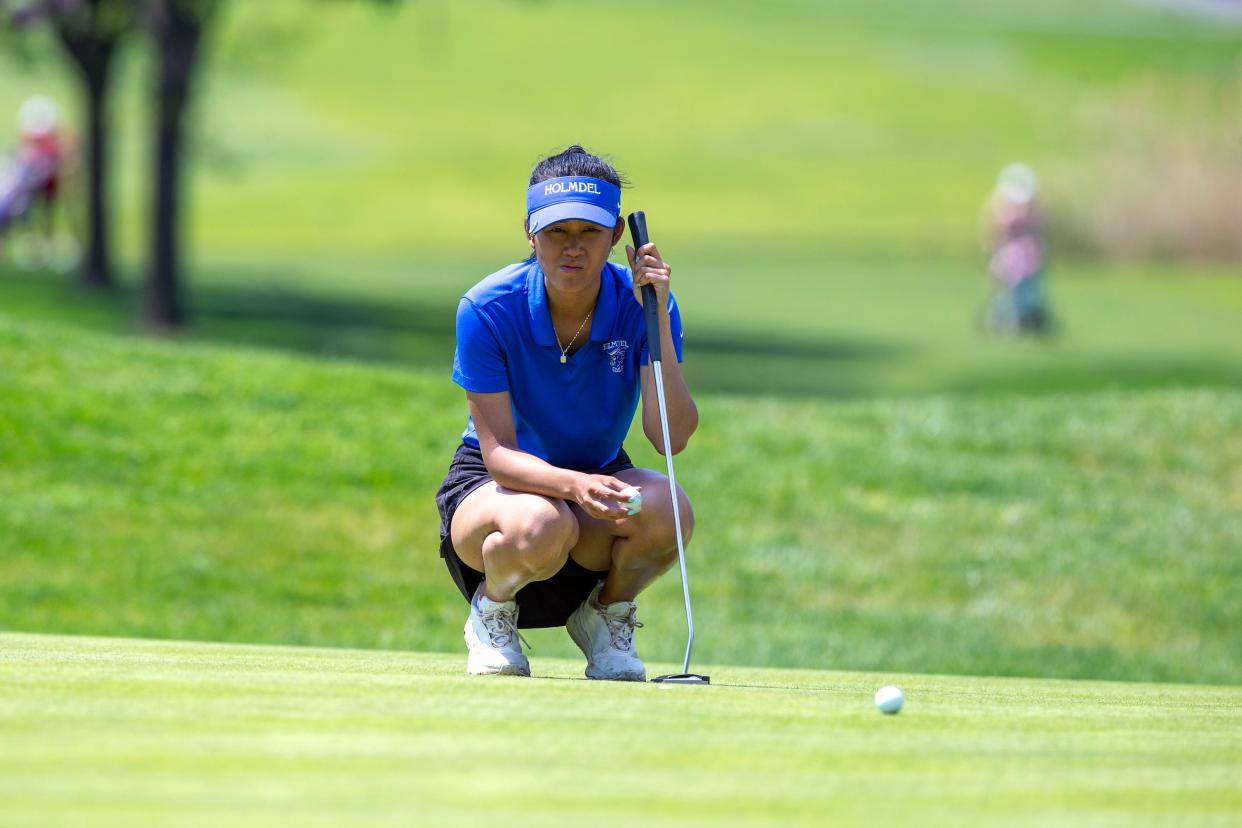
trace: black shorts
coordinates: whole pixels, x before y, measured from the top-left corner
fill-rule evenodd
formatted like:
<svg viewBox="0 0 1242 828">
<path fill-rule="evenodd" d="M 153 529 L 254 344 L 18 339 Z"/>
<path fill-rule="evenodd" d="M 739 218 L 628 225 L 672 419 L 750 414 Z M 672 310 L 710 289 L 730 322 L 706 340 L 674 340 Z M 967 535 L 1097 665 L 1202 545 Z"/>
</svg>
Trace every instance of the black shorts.
<svg viewBox="0 0 1242 828">
<path fill-rule="evenodd" d="M 450 529 L 453 515 L 463 499 L 480 486 L 492 480 L 478 448 L 463 443 L 456 451 L 447 474 L 436 496 L 440 519 L 440 553 L 454 582 L 467 601 L 471 601 L 485 575 L 462 562 L 453 547 Z M 587 597 L 598 582 L 606 576 L 606 572 L 588 570 L 569 557 L 561 569 L 548 580 L 532 582 L 517 593 L 519 628 L 535 628 L 563 626 L 569 617 Z M 596 474 L 613 475 L 634 466 L 623 447 L 614 459 L 602 468 L 578 470 Z"/>
</svg>

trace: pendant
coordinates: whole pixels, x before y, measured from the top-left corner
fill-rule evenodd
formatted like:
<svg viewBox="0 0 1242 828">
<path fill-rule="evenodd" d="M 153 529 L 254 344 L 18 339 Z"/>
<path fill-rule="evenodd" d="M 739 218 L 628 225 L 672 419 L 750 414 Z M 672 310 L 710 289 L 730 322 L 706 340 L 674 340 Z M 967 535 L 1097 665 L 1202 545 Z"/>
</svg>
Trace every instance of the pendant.
<svg viewBox="0 0 1242 828">
<path fill-rule="evenodd" d="M 567 362 L 567 358 L 566 356 L 563 352 L 560 358 L 560 363 L 562 364 L 566 364 Z"/>
</svg>

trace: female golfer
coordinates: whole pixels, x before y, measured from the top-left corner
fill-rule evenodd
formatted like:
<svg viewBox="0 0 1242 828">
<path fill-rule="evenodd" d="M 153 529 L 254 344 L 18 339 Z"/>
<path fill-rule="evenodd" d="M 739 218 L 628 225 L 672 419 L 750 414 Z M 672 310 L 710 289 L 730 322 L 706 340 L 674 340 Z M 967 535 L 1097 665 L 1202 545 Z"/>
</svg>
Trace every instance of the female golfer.
<svg viewBox="0 0 1242 828">
<path fill-rule="evenodd" d="M 641 396 L 643 431 L 658 451 L 681 452 L 697 425 L 698 412 L 683 378 L 680 315 L 669 291 L 670 268 L 652 243 L 636 251 L 627 246 L 629 269 L 607 261 L 625 228 L 620 213 L 620 177 L 609 163 L 575 145 L 536 164 L 527 189 L 525 230 L 532 256 L 487 277 L 467 292 L 458 307 L 453 378 L 466 392 L 470 419 L 437 498 L 441 519 L 441 555 L 470 608 L 464 631 L 469 651 L 467 673 L 530 675 L 518 628 L 565 626 L 587 658 L 587 678 L 645 681 L 645 668 L 635 649 L 636 596 L 675 562 L 677 546 L 668 479 L 655 471 L 634 467 L 622 446 Z M 645 284 L 657 290 L 662 351 L 678 358 L 662 362 L 671 447 L 663 446 L 640 294 Z M 685 542 L 694 526 L 690 502 L 678 491 Z M 632 488 L 642 493 L 638 511 L 631 506 Z"/>
</svg>

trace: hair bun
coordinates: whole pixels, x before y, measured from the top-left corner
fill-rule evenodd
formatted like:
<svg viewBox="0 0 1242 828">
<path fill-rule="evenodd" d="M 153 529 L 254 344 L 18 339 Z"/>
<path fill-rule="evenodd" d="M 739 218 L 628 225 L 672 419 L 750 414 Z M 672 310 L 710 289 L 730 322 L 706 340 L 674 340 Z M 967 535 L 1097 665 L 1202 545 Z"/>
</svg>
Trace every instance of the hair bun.
<svg viewBox="0 0 1242 828">
<path fill-rule="evenodd" d="M 598 178 L 620 187 L 626 186 L 625 181 L 607 160 L 593 154 L 580 145 L 574 144 L 556 154 L 539 160 L 532 171 L 528 186 L 551 178 L 562 177 L 587 177 Z"/>
</svg>

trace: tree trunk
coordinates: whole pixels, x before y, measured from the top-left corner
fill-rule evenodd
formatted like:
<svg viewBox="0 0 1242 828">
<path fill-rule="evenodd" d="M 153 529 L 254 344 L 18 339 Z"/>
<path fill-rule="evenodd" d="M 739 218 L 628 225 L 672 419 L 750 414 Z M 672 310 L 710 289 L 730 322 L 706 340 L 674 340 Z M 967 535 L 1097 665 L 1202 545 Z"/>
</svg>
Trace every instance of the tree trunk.
<svg viewBox="0 0 1242 828">
<path fill-rule="evenodd" d="M 179 234 L 179 197 L 182 127 L 184 102 L 179 95 L 170 95 L 168 88 L 162 88 L 157 106 L 155 170 L 150 268 L 148 286 L 147 321 L 157 328 L 179 327 L 186 320 L 181 292 Z"/>
<path fill-rule="evenodd" d="M 80 274 L 83 284 L 96 288 L 110 288 L 114 283 L 108 239 L 107 150 L 107 107 L 113 61 L 122 31 L 114 22 L 108 22 L 106 11 L 99 0 L 93 1 L 74 14 L 68 14 L 55 18 L 55 29 L 62 46 L 80 73 L 85 89 L 87 139 L 85 150 L 87 158 L 87 252 Z"/>
<path fill-rule="evenodd" d="M 87 175 L 88 237 L 86 254 L 81 272 L 81 281 L 92 288 L 111 288 L 114 282 L 109 253 L 107 195 L 107 152 L 106 133 L 107 97 L 110 75 L 110 61 L 104 61 L 99 72 L 87 76 Z"/>
<path fill-rule="evenodd" d="M 183 326 L 187 316 L 182 292 L 180 207 L 184 128 L 208 5 L 166 0 L 160 6 L 156 32 L 159 61 L 156 108 L 154 216 L 147 304 L 147 322 L 157 329 L 169 329 Z"/>
</svg>

